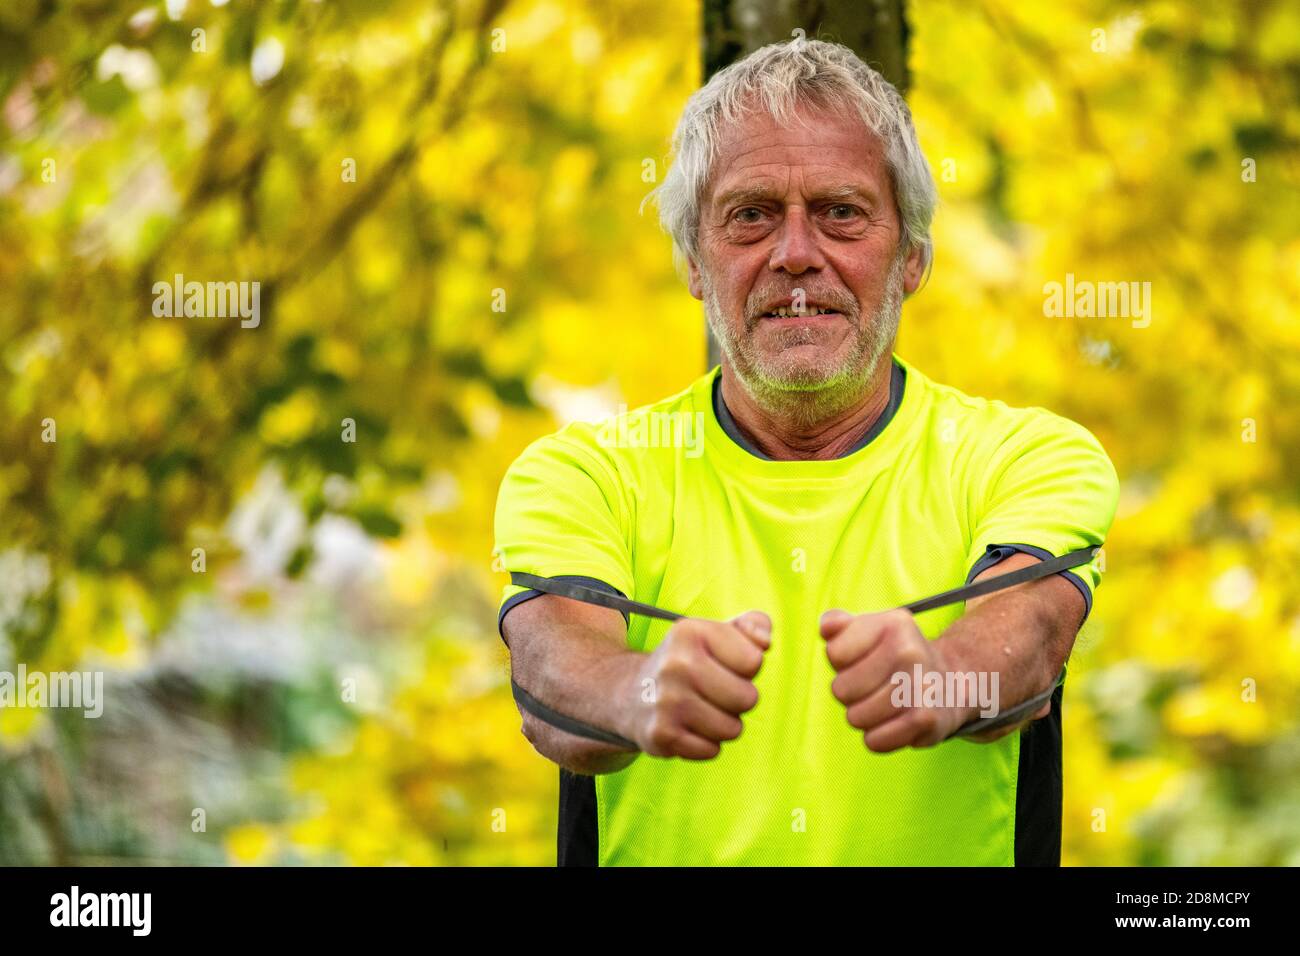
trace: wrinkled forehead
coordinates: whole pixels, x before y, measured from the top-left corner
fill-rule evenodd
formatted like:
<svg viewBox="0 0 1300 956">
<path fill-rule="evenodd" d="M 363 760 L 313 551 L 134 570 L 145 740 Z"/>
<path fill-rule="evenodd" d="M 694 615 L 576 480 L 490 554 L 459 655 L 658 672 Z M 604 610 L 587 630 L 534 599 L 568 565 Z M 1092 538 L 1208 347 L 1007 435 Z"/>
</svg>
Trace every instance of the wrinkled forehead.
<svg viewBox="0 0 1300 956">
<path fill-rule="evenodd" d="M 857 189 L 875 193 L 890 188 L 881 141 L 854 110 L 833 109 L 818 105 L 800 103 L 784 123 L 769 113 L 751 109 L 719 129 L 717 149 L 704 185 L 703 198 L 709 203 L 742 190 L 759 191 L 759 186 L 782 188 L 796 169 L 803 184 L 823 192 Z"/>
</svg>

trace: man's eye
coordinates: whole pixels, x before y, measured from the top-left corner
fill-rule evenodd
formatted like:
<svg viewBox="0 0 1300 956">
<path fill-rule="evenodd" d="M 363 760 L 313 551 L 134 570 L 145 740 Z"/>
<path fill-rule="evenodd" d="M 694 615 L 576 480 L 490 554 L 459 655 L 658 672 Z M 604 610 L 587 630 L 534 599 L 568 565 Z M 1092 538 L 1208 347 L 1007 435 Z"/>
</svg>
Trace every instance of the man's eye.
<svg viewBox="0 0 1300 956">
<path fill-rule="evenodd" d="M 737 210 L 733 217 L 738 221 L 751 224 L 758 221 L 758 218 L 745 219 L 741 218 L 747 213 L 754 213 L 761 217 L 761 211 L 755 207 L 746 207 Z"/>
<path fill-rule="evenodd" d="M 843 219 L 856 215 L 857 211 L 855 207 L 849 204 L 837 204 L 829 207 L 829 211 L 832 215 L 832 218 Z M 843 211 L 845 215 L 835 215 L 836 211 Z"/>
</svg>

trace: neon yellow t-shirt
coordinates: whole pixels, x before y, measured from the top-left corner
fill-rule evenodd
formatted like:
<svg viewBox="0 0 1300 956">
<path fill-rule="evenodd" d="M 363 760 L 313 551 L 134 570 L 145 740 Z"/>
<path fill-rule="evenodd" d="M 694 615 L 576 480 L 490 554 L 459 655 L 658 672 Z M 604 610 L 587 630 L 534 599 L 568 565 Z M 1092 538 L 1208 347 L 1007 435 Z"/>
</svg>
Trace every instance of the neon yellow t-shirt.
<svg viewBox="0 0 1300 956">
<path fill-rule="evenodd" d="M 720 425 L 712 404 L 716 367 L 676 395 L 598 423 L 575 422 L 530 444 L 510 467 L 499 491 L 495 526 L 497 550 L 507 570 L 594 580 L 634 599 L 693 616 L 725 620 L 753 608 L 773 619 L 771 646 L 755 680 L 760 702 L 743 717 L 743 733 L 710 762 L 640 756 L 619 773 L 582 778 L 562 770 L 561 854 L 576 811 L 592 816 L 592 863 L 611 865 L 1009 865 L 1030 854 L 1017 840 L 1060 843 L 1059 689 L 1052 715 L 989 745 L 954 739 L 932 748 L 872 754 L 829 689 L 834 676 L 817 627 L 822 612 L 835 606 L 853 612 L 884 610 L 964 584 L 998 545 L 1056 555 L 1103 543 L 1116 509 L 1119 479 L 1103 448 L 1084 427 L 1040 408 L 1015 408 L 937 384 L 897 356 L 906 384 L 892 419 L 864 447 L 833 461 L 780 461 L 761 458 L 737 443 Z M 633 614 L 627 630 L 627 647 L 651 652 L 664 637 L 671 623 Z M 920 630 L 933 639 L 962 614 L 961 604 L 918 614 Z M 1094 564 L 1067 573 L 1090 601 L 1100 576 Z M 1042 793 L 1031 832 L 1025 798 L 1016 797 L 1027 776 Z M 503 613 L 529 589 L 505 585 Z M 1042 743 L 1031 761 L 1021 742 L 1037 733 Z"/>
</svg>

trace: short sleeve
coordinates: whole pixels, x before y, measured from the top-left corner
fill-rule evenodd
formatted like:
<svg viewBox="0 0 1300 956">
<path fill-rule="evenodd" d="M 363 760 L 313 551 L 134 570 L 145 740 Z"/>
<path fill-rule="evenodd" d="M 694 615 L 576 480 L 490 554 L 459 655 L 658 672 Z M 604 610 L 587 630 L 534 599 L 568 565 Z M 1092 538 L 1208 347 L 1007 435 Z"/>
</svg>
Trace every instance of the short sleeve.
<svg viewBox="0 0 1300 956">
<path fill-rule="evenodd" d="M 991 457 L 976 499 L 972 536 L 966 566 L 971 569 L 968 581 L 987 567 L 1019 550 L 1045 558 L 1104 544 L 1117 507 L 1119 488 L 1117 473 L 1101 445 L 1088 430 L 1074 422 L 1040 409 L 1035 412 L 1006 438 Z M 1061 573 L 1081 589 L 1088 612 L 1092 605 L 1092 593 L 1101 581 L 1095 562 Z"/>
<path fill-rule="evenodd" d="M 499 489 L 495 514 L 495 569 L 510 572 L 524 572 L 544 577 L 560 577 L 628 596 L 633 592 L 629 532 L 630 521 L 624 492 L 613 464 L 597 449 L 589 449 L 563 432 L 534 441 L 509 467 Z M 539 592 L 506 582 L 499 607 L 498 627 L 509 609 Z"/>
</svg>

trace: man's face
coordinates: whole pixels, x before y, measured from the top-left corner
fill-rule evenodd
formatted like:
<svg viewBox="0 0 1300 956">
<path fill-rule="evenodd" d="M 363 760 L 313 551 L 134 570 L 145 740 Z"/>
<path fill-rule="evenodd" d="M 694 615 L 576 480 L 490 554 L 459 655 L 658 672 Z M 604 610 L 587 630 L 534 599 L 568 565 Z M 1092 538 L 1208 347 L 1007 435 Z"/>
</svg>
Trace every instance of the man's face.
<svg viewBox="0 0 1300 956">
<path fill-rule="evenodd" d="M 767 114 L 752 114 L 726 134 L 715 162 L 710 193 L 702 210 L 699 237 L 700 261 L 690 260 L 690 292 L 704 302 L 708 320 L 732 368 L 755 397 L 766 404 L 779 404 L 798 393 L 823 392 L 820 398 L 837 407 L 859 397 L 894 340 L 903 293 L 917 290 L 923 269 L 920 249 L 906 253 L 899 248 L 900 226 L 888 172 L 878 140 L 854 118 L 799 108 L 807 127 L 782 128 Z M 796 307 L 801 289 L 808 311 L 829 307 L 831 315 L 795 315 L 784 318 L 767 315 L 781 306 Z"/>
</svg>

